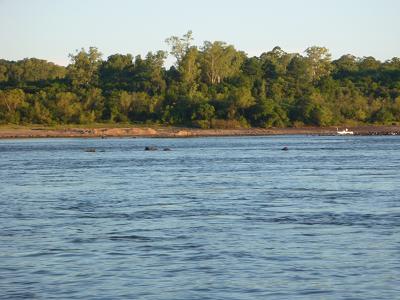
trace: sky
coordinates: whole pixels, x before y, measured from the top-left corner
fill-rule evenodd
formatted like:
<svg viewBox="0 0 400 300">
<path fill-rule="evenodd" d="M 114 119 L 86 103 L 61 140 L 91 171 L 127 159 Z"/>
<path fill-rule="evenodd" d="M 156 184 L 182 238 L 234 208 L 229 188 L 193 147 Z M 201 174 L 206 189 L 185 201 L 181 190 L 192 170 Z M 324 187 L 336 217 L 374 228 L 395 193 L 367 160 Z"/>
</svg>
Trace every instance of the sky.
<svg viewBox="0 0 400 300">
<path fill-rule="evenodd" d="M 400 0 L 223 0 L 80 0 L 0 0 L 0 59 L 17 60 L 29 57 L 41 58 L 66 66 L 69 62 L 68 54 L 78 49 L 94 46 L 99 48 L 105 60 L 110 54 L 127 53 L 145 55 L 148 51 L 167 50 L 166 38 L 174 35 L 181 36 L 189 30 L 193 31 L 195 45 L 202 45 L 203 41 L 224 41 L 251 56 L 267 52 L 277 45 L 287 52 L 302 53 L 307 47 L 316 45 L 328 47 L 334 59 L 349 53 L 359 57 L 370 56 L 383 60 L 400 56 Z"/>
</svg>

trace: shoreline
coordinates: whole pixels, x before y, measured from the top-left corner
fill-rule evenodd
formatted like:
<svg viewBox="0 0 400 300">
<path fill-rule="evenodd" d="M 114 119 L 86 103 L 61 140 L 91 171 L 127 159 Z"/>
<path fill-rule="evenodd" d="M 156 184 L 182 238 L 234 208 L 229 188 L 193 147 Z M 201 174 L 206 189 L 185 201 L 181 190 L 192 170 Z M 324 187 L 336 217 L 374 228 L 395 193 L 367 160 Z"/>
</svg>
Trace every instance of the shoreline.
<svg viewBox="0 0 400 300">
<path fill-rule="evenodd" d="M 97 138 L 120 137 L 173 138 L 206 137 L 245 136 L 261 136 L 284 135 L 325 135 L 327 136 L 336 135 L 336 126 L 326 127 L 279 128 L 267 128 L 231 129 L 204 129 L 177 127 L 133 127 L 87 128 L 55 128 L 37 127 L 38 128 L 33 127 L 11 128 L 0 128 L 0 139 L 27 138 Z M 351 131 L 356 135 L 368 136 L 373 135 L 400 135 L 400 126 L 396 125 L 388 126 L 366 125 L 364 126 L 351 126 L 347 127 Z M 340 130 L 346 127 L 339 127 Z"/>
</svg>

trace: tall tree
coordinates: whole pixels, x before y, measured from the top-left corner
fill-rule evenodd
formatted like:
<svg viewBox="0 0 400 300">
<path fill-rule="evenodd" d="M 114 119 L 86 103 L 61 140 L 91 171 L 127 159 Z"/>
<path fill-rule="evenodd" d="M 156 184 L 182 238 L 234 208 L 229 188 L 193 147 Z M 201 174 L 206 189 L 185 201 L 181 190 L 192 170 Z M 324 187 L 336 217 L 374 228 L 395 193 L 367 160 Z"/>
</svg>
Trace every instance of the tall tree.
<svg viewBox="0 0 400 300">
<path fill-rule="evenodd" d="M 0 61 L 0 82 L 3 82 L 8 81 L 8 73 L 7 75 L 8 69 L 7 67 L 4 63 L 3 65 Z"/>
<path fill-rule="evenodd" d="M 115 54 L 108 57 L 107 61 L 104 61 L 101 65 L 99 69 L 99 73 L 101 84 L 109 88 L 127 88 L 128 83 L 130 75 L 129 73 L 131 68 L 133 67 L 133 58 L 131 54 L 125 54 L 127 55 L 119 54 Z"/>
<path fill-rule="evenodd" d="M 245 58 L 245 54 L 236 50 L 232 45 L 227 45 L 226 43 L 218 41 L 213 42 L 205 41 L 202 50 L 202 54 L 201 65 L 202 71 L 207 82 L 213 85 L 221 82 L 225 78 L 238 74 L 240 70 L 242 64 Z"/>
<path fill-rule="evenodd" d="M 96 85 L 98 82 L 98 69 L 101 64 L 102 53 L 98 51 L 97 47 L 90 47 L 88 51 L 86 51 L 83 48 L 75 54 L 70 54 L 71 63 L 68 67 L 68 75 L 72 83 L 72 85 L 76 87 L 81 86 L 85 86 Z"/>
<path fill-rule="evenodd" d="M 278 46 L 275 46 L 271 51 L 261 54 L 260 59 L 265 76 L 266 79 L 275 79 L 279 77 L 279 76 L 283 76 L 286 72 L 287 67 L 293 55 L 289 54 L 284 51 Z"/>
<path fill-rule="evenodd" d="M 134 66 L 130 72 L 131 76 L 130 78 L 131 82 L 132 91 L 139 92 L 147 92 L 150 96 L 156 95 L 160 95 L 164 93 L 166 86 L 164 76 L 164 61 L 166 57 L 166 52 L 160 50 L 155 53 L 149 52 L 143 60 L 140 56 L 136 56 Z"/>
<path fill-rule="evenodd" d="M 318 81 L 321 77 L 330 75 L 331 69 L 331 54 L 330 54 L 328 49 L 324 47 L 313 46 L 306 49 L 305 52 L 307 55 L 308 60 L 310 61 L 312 72 L 312 77 L 314 81 Z"/>
<path fill-rule="evenodd" d="M 20 89 L 11 89 L 13 90 L 0 91 L 0 122 L 11 123 L 19 123 L 20 119 L 20 109 L 26 105 L 25 98 L 25 93 Z"/>
<path fill-rule="evenodd" d="M 332 62 L 332 66 L 333 65 L 335 69 L 335 73 L 340 77 L 345 77 L 358 71 L 359 68 L 357 62 L 357 58 L 352 55 L 348 54 L 342 56 L 338 59 Z"/>
<path fill-rule="evenodd" d="M 200 69 L 200 65 L 198 61 L 199 57 L 199 53 L 196 47 L 191 47 L 185 55 L 182 60 L 178 67 L 178 70 L 181 76 L 181 79 L 183 83 L 189 84 L 193 84 L 196 82 L 200 75 L 201 70 Z"/>
<path fill-rule="evenodd" d="M 186 54 L 190 48 L 193 40 L 193 34 L 191 30 L 188 31 L 188 32 L 181 37 L 176 36 L 172 36 L 166 39 L 165 42 L 171 47 L 170 54 L 174 56 L 176 59 L 176 66 L 180 65 L 181 62 L 183 58 Z"/>
</svg>

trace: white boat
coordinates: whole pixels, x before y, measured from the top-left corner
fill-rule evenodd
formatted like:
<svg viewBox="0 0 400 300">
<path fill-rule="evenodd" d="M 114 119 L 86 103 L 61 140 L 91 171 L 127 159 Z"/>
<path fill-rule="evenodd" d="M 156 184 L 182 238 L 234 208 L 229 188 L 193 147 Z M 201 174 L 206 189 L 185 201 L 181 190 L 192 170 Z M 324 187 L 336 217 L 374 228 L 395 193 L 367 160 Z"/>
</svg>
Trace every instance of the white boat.
<svg viewBox="0 0 400 300">
<path fill-rule="evenodd" d="M 352 131 L 350 131 L 346 128 L 345 130 L 339 131 L 337 127 L 336 130 L 337 128 L 337 135 L 354 135 L 354 132 Z"/>
</svg>

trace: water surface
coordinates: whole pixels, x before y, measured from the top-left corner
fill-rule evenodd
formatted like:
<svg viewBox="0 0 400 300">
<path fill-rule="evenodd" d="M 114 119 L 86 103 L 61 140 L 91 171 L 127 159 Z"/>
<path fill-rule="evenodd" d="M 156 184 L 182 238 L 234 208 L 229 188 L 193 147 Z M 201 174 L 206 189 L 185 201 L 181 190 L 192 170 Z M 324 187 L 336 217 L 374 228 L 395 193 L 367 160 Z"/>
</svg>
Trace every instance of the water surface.
<svg viewBox="0 0 400 300">
<path fill-rule="evenodd" d="M 400 137 L 345 137 L 275 136 L 269 137 L 172 139 L 54 139 L 0 140 L 0 297 L 4 299 L 306 299 L 400 299 Z M 142 151 L 148 145 L 171 147 L 172 151 Z M 84 152 L 91 147 L 98 149 L 95 153 Z M 280 151 L 286 145 L 290 151 Z"/>
</svg>

